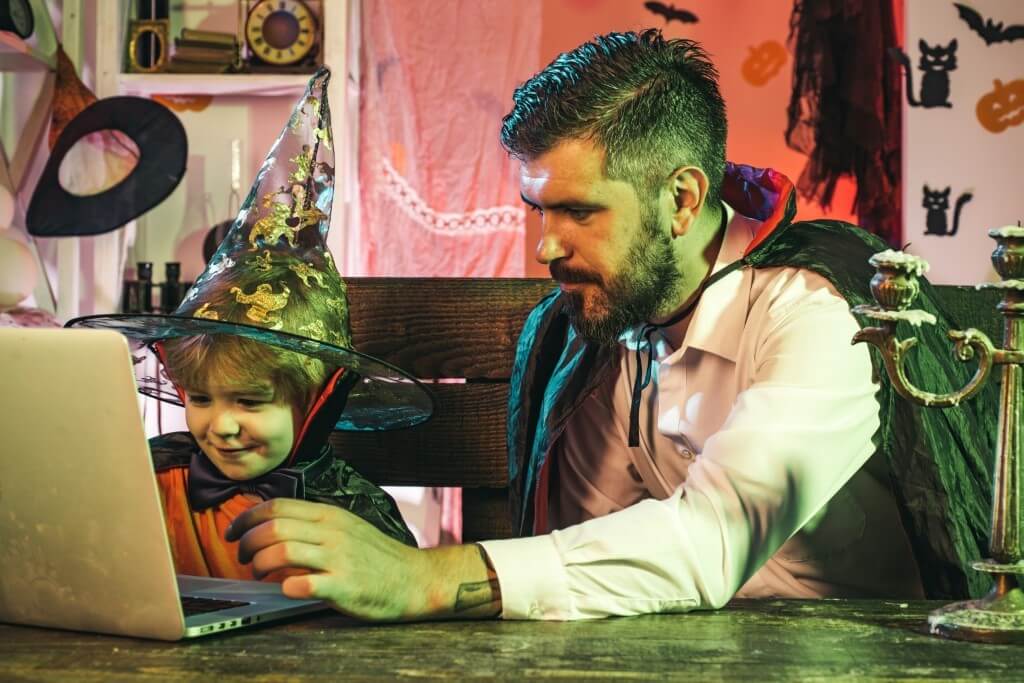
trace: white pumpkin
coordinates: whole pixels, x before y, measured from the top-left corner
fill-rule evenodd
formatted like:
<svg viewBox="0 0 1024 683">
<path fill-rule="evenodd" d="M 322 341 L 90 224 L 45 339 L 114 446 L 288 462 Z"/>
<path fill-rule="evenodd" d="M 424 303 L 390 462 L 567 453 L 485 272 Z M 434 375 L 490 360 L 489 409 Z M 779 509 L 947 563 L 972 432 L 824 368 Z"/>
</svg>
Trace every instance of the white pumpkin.
<svg viewBox="0 0 1024 683">
<path fill-rule="evenodd" d="M 23 242 L 16 238 L 9 231 L 0 231 L 0 310 L 13 308 L 29 297 L 35 287 L 38 274 L 35 261 L 31 251 Z"/>
</svg>

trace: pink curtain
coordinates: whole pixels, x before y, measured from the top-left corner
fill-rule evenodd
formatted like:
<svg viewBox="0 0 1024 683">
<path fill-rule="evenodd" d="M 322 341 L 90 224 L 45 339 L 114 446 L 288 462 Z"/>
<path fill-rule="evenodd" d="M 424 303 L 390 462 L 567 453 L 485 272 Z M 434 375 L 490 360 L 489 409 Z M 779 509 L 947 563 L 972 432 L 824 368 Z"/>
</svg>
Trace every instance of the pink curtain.
<svg viewBox="0 0 1024 683">
<path fill-rule="evenodd" d="M 538 69 L 541 21 L 539 0 L 448 0 L 441 2 L 364 0 L 362 7 L 359 177 L 363 189 L 357 241 L 363 250 L 368 276 L 523 276 L 525 216 L 519 197 L 516 163 L 510 161 L 498 143 L 501 119 L 510 107 L 512 89 Z"/>
<path fill-rule="evenodd" d="M 361 13 L 359 148 L 360 217 L 347 241 L 360 249 L 349 262 L 358 261 L 364 274 L 374 276 L 514 277 L 524 275 L 525 213 L 519 198 L 517 164 L 508 158 L 498 141 L 501 119 L 510 107 L 512 90 L 539 68 L 541 0 L 448 0 L 441 2 L 362 0 Z M 440 499 L 439 543 L 458 543 L 461 539 L 461 490 L 441 489 L 438 496 L 422 496 L 425 501 Z"/>
</svg>

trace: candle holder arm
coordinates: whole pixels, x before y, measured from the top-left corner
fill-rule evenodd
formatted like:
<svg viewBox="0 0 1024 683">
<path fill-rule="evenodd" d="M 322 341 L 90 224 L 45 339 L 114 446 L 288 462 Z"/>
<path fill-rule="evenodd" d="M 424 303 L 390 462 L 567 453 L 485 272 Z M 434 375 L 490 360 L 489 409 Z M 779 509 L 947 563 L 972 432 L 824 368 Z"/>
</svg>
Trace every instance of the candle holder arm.
<svg viewBox="0 0 1024 683">
<path fill-rule="evenodd" d="M 953 354 L 963 363 L 977 358 L 978 366 L 972 379 L 960 389 L 945 393 L 934 393 L 917 388 L 906 374 L 905 364 L 908 353 L 918 344 L 917 338 L 898 339 L 895 331 L 896 323 L 887 316 L 880 326 L 863 328 L 853 338 L 852 343 L 867 343 L 878 348 L 887 372 L 894 388 L 900 396 L 927 407 L 952 407 L 977 393 L 985 384 L 995 363 L 1007 361 L 998 357 L 1004 353 L 996 349 L 987 335 L 977 329 L 951 330 L 948 335 L 954 343 Z M 873 317 L 871 311 L 858 307 L 861 314 Z"/>
</svg>

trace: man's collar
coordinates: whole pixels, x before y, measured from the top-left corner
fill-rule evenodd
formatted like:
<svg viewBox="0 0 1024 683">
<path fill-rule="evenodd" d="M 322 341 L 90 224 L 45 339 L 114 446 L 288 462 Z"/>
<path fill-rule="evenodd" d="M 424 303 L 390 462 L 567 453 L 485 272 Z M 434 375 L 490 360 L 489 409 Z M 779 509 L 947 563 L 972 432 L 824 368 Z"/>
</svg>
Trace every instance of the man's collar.
<svg viewBox="0 0 1024 683">
<path fill-rule="evenodd" d="M 686 348 L 695 348 L 717 355 L 734 362 L 737 358 L 740 339 L 747 312 L 747 305 L 736 305 L 737 301 L 744 303 L 748 301 L 752 278 L 751 269 L 743 268 L 731 272 L 705 291 L 692 316 L 682 343 L 677 349 L 677 353 Z M 716 273 L 741 258 L 762 223 L 738 213 L 728 204 L 723 203 L 727 216 L 727 224 L 724 238 L 711 274 Z"/>
<path fill-rule="evenodd" d="M 750 286 L 750 275 L 747 269 L 740 269 L 727 275 L 704 291 L 692 315 L 671 327 L 659 330 L 654 333 L 667 341 L 671 351 L 668 357 L 677 357 L 683 348 L 694 347 L 735 361 L 737 353 L 740 332 L 746 316 L 746 308 L 731 305 L 734 299 L 746 300 L 744 293 Z M 761 223 L 738 213 L 732 207 L 722 202 L 726 220 L 725 234 L 714 265 L 709 276 L 740 259 Z M 635 349 L 637 342 L 637 336 L 642 325 L 627 329 L 618 339 L 626 348 Z"/>
</svg>

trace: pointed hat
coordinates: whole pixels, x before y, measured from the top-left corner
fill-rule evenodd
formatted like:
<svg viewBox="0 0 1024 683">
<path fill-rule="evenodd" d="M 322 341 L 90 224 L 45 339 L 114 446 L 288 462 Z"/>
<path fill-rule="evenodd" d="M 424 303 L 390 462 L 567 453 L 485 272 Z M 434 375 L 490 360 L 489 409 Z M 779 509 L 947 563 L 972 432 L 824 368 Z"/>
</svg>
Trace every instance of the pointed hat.
<svg viewBox="0 0 1024 683">
<path fill-rule="evenodd" d="M 150 346 L 170 338 L 212 334 L 232 334 L 309 356 L 357 373 L 334 429 L 356 431 L 380 430 L 411 426 L 427 420 L 433 412 L 433 398 L 423 385 L 402 370 L 352 348 L 346 288 L 326 244 L 333 194 L 334 160 L 327 87 L 331 72 L 322 67 L 312 78 L 266 158 L 228 234 L 178 308 L 170 315 L 142 314 L 92 315 L 71 320 L 66 325 L 116 330 L 135 342 Z M 140 378 L 139 392 L 180 404 L 177 390 L 166 378 Z M 315 298 L 322 303 L 320 316 L 313 320 L 301 317 L 305 302 Z"/>
</svg>

